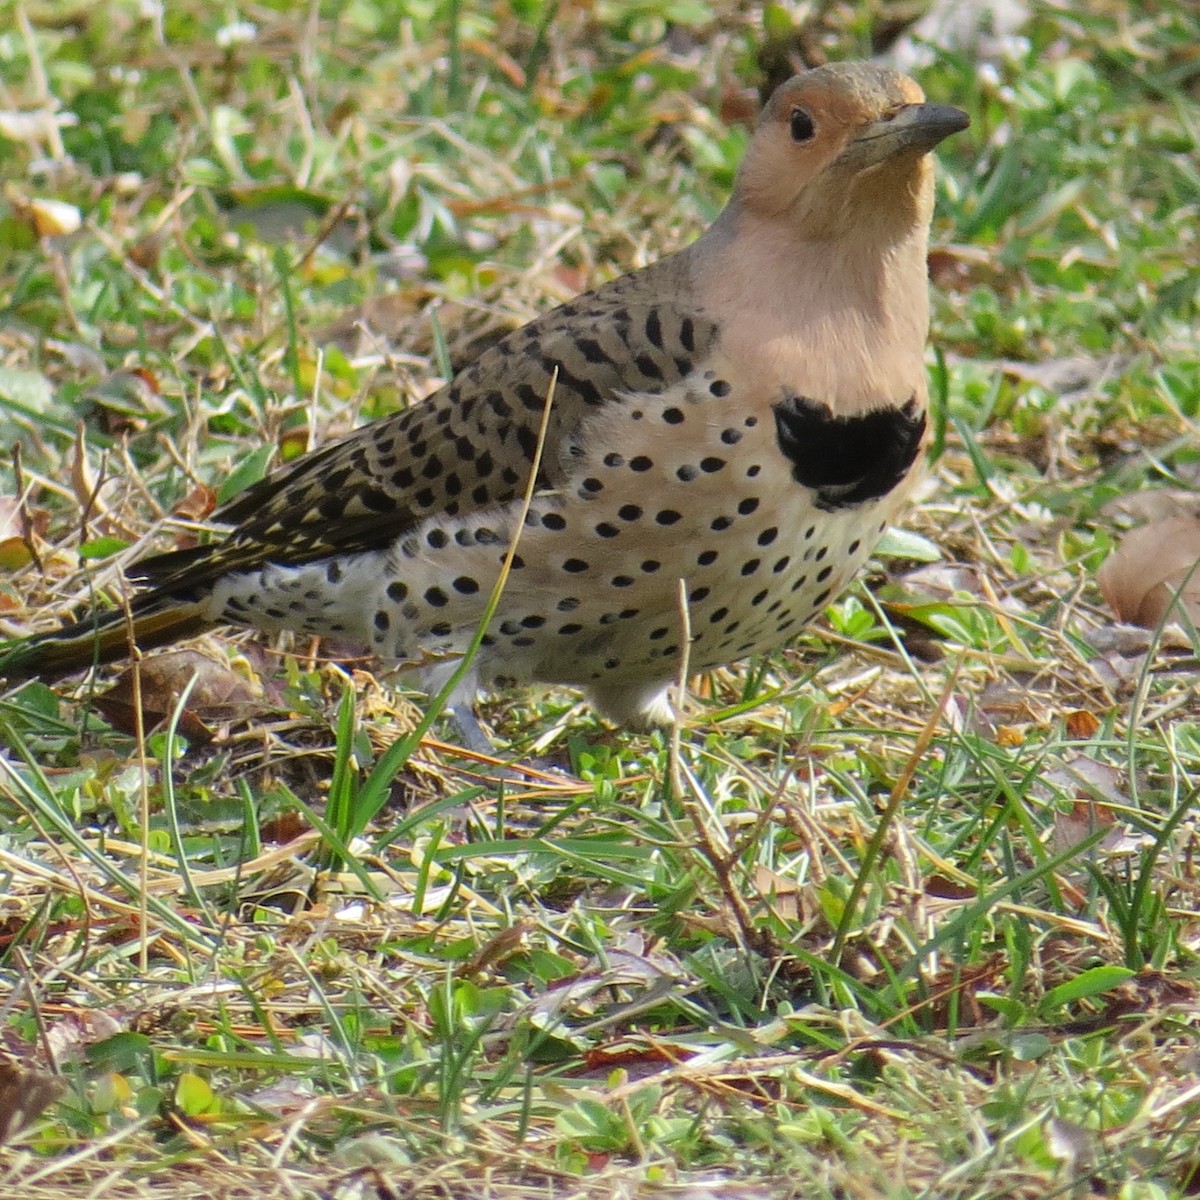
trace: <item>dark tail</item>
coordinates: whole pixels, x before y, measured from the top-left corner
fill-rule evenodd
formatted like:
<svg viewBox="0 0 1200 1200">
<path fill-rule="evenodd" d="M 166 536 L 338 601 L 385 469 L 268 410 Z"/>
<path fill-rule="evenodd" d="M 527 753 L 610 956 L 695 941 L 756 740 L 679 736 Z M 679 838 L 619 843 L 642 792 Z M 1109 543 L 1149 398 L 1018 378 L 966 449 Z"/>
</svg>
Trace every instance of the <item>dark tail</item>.
<svg viewBox="0 0 1200 1200">
<path fill-rule="evenodd" d="M 120 609 L 92 615 L 59 630 L 0 645 L 0 678 L 14 682 L 33 678 L 51 680 L 130 656 L 133 645 L 146 650 L 200 633 L 212 624 L 203 617 L 198 603 L 151 593 L 134 599 L 130 615 Z"/>
</svg>

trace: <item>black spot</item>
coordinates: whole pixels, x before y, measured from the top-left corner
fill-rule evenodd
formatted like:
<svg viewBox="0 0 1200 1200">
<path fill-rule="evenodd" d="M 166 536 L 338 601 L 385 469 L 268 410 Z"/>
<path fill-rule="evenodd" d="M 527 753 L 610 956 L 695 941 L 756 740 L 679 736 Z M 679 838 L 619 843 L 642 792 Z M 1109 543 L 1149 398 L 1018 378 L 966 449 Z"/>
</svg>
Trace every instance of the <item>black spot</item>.
<svg viewBox="0 0 1200 1200">
<path fill-rule="evenodd" d="M 520 480 L 520 475 L 513 468 L 505 466 L 501 473 L 501 478 L 504 483 L 510 486 L 515 486 Z"/>
<path fill-rule="evenodd" d="M 439 622 L 429 626 L 429 635 L 436 637 L 448 637 L 452 632 L 452 625 L 448 622 Z"/>
<path fill-rule="evenodd" d="M 711 623 L 716 624 L 723 620 L 729 615 L 729 611 L 727 607 L 720 607 L 711 614 L 709 619 Z"/>
<path fill-rule="evenodd" d="M 633 504 L 624 504 L 618 511 L 618 516 L 623 520 L 629 522 L 636 521 L 643 515 L 643 511 L 640 506 Z"/>
<path fill-rule="evenodd" d="M 576 558 L 569 558 L 563 562 L 563 569 L 568 572 L 573 573 L 580 573 L 585 572 L 589 569 L 589 565 L 586 561 Z"/>
<path fill-rule="evenodd" d="M 447 534 L 442 529 L 433 529 L 428 534 L 426 539 L 429 546 L 436 549 L 444 548 L 448 543 L 449 539 Z"/>
<path fill-rule="evenodd" d="M 469 595 L 478 593 L 479 589 L 479 584 L 474 578 L 467 576 L 459 576 L 453 581 L 453 586 L 460 594 Z"/>
<path fill-rule="evenodd" d="M 558 632 L 561 635 L 573 635 L 579 633 L 584 628 L 582 624 L 574 623 L 568 623 L 559 627 Z"/>
<path fill-rule="evenodd" d="M 337 561 L 332 561 L 327 565 L 325 574 L 327 581 L 332 584 L 337 584 L 343 579 L 343 570 Z"/>
<path fill-rule="evenodd" d="M 681 345 L 689 352 L 694 352 L 696 347 L 695 338 L 695 329 L 693 320 L 689 317 L 684 317 L 680 325 L 679 337 Z"/>
<path fill-rule="evenodd" d="M 545 395 L 527 383 L 523 383 L 516 388 L 516 394 L 525 408 L 529 411 L 540 413 L 545 405 Z M 552 374 L 556 363 L 545 364 L 548 374 Z"/>
<path fill-rule="evenodd" d="M 420 615 L 420 611 L 416 604 L 410 602 L 403 605 L 401 611 L 404 618 L 409 621 L 415 621 Z"/>
<path fill-rule="evenodd" d="M 829 578 L 832 572 L 832 566 L 825 566 L 817 575 L 815 580 L 819 583 L 823 583 Z"/>
<path fill-rule="evenodd" d="M 485 484 L 479 484 L 472 492 L 472 499 L 477 505 L 482 506 L 486 505 L 490 499 L 490 495 L 489 490 Z"/>
<path fill-rule="evenodd" d="M 792 477 L 799 483 L 816 491 L 816 504 L 827 511 L 858 504 L 887 495 L 904 479 L 915 461 L 926 426 L 925 412 L 918 410 L 915 397 L 900 407 L 887 407 L 853 417 L 834 417 L 829 406 L 798 395 L 788 394 L 773 406 L 777 441 L 782 452 L 792 463 Z"/>
<path fill-rule="evenodd" d="M 635 618 L 639 615 L 640 610 L 635 608 L 628 608 L 620 611 L 617 618 L 624 620 Z"/>
<path fill-rule="evenodd" d="M 684 413 L 678 407 L 669 407 L 664 410 L 662 414 L 663 421 L 668 424 L 681 424 L 684 420 Z"/>
<path fill-rule="evenodd" d="M 708 456 L 701 460 L 700 467 L 706 473 L 714 473 L 722 469 L 727 464 L 724 459 L 714 456 Z"/>
<path fill-rule="evenodd" d="M 435 607 L 444 607 L 448 602 L 448 598 L 444 591 L 436 587 L 430 587 L 425 591 L 424 596 L 427 603 Z"/>
<path fill-rule="evenodd" d="M 807 576 L 801 576 L 791 585 L 791 590 L 793 593 L 799 590 L 807 584 Z"/>
<path fill-rule="evenodd" d="M 755 478 L 761 471 L 761 466 L 757 464 L 753 464 L 746 469 L 746 476 L 749 478 Z"/>
<path fill-rule="evenodd" d="M 677 468 L 676 473 L 677 478 L 682 482 L 689 482 L 697 478 L 699 471 L 695 466 L 686 464 Z"/>
<path fill-rule="evenodd" d="M 653 466 L 653 462 L 649 457 L 642 455 L 637 455 L 629 461 L 629 465 L 632 470 L 636 472 L 644 472 L 650 470 Z"/>
<path fill-rule="evenodd" d="M 405 490 L 411 488 L 415 481 L 414 473 L 410 467 L 404 467 L 393 473 L 391 479 L 392 485 L 398 489 Z"/>
<path fill-rule="evenodd" d="M 438 477 L 443 472 L 444 468 L 440 458 L 435 454 L 427 460 L 421 472 L 423 477 L 431 480 Z"/>
<path fill-rule="evenodd" d="M 495 463 L 489 451 L 485 450 L 479 457 L 475 464 L 475 468 L 477 475 L 481 478 L 486 478 L 494 469 Z"/>
<path fill-rule="evenodd" d="M 541 524 L 547 529 L 554 531 L 560 531 L 566 528 L 567 522 L 560 514 L 552 512 L 542 515 L 541 520 Z"/>
<path fill-rule="evenodd" d="M 751 598 L 751 605 L 755 607 L 759 606 L 765 600 L 769 593 L 769 589 L 763 589 Z"/>
<path fill-rule="evenodd" d="M 625 459 L 621 454 L 614 452 L 610 452 L 604 456 L 603 463 L 609 467 L 622 467 L 625 463 Z"/>
<path fill-rule="evenodd" d="M 407 598 L 409 591 L 407 585 L 400 581 L 396 580 L 388 584 L 386 591 L 388 598 L 393 601 L 399 603 L 403 601 Z"/>
<path fill-rule="evenodd" d="M 712 382 L 709 389 L 711 394 L 716 397 L 725 397 L 731 392 L 732 388 L 728 381 L 717 379 Z"/>
<path fill-rule="evenodd" d="M 609 361 L 609 357 L 597 340 L 584 338 L 577 340 L 575 344 L 587 362 L 594 364 L 605 363 Z"/>
<path fill-rule="evenodd" d="M 828 546 L 822 546 L 817 551 L 814 557 L 814 561 L 820 561 L 824 559 L 828 552 Z"/>
<path fill-rule="evenodd" d="M 528 460 L 532 460 L 536 453 L 538 441 L 537 433 L 530 427 L 522 425 L 517 428 L 516 435 L 518 444 Z"/>
<path fill-rule="evenodd" d="M 699 603 L 706 599 L 710 593 L 709 587 L 700 587 L 695 589 L 689 594 L 688 599 L 690 603 Z"/>
<path fill-rule="evenodd" d="M 790 556 L 785 555 L 778 560 L 772 567 L 772 571 L 777 574 L 786 569 L 790 562 Z"/>
<path fill-rule="evenodd" d="M 721 440 L 724 444 L 731 445 L 737 444 L 743 436 L 740 431 L 732 428 L 728 428 L 723 430 L 720 436 Z"/>
<path fill-rule="evenodd" d="M 461 462 L 472 462 L 476 454 L 474 443 L 467 436 L 458 436 L 455 440 L 455 451 L 457 456 Z"/>
<path fill-rule="evenodd" d="M 603 483 L 594 477 L 584 478 L 581 485 L 581 489 L 586 492 L 594 494 L 598 493 L 603 490 Z"/>
<path fill-rule="evenodd" d="M 646 354 L 642 354 L 635 357 L 635 365 L 644 377 L 657 380 L 663 378 L 662 371 L 657 362 L 650 356 Z"/>
<path fill-rule="evenodd" d="M 480 545 L 495 545 L 502 544 L 507 540 L 500 536 L 497 532 L 486 527 L 481 527 L 475 531 L 474 538 L 475 542 Z"/>
<path fill-rule="evenodd" d="M 631 586 L 634 582 L 634 578 L 624 575 L 613 576 L 612 583 L 613 587 L 626 587 Z"/>
<path fill-rule="evenodd" d="M 745 516 L 753 514 L 759 508 L 759 500 L 749 496 L 738 503 L 737 510 L 739 514 Z"/>
<path fill-rule="evenodd" d="M 645 330 L 647 338 L 654 347 L 661 350 L 663 346 L 663 338 L 661 320 L 657 310 L 652 309 L 647 316 L 645 324 Z"/>
<path fill-rule="evenodd" d="M 617 527 L 608 522 L 600 522 L 595 527 L 595 531 L 597 535 L 606 538 L 610 538 L 618 536 L 620 531 Z"/>
<path fill-rule="evenodd" d="M 433 506 L 435 502 L 435 495 L 431 488 L 423 488 L 414 494 L 413 500 L 416 505 L 423 508 L 428 508 Z"/>
<path fill-rule="evenodd" d="M 697 563 L 701 566 L 706 566 L 710 565 L 718 559 L 718 552 L 714 550 L 706 550 L 697 556 Z"/>
<path fill-rule="evenodd" d="M 721 516 L 714 519 L 710 524 L 710 529 L 719 532 L 728 529 L 732 523 L 732 518 Z"/>
<path fill-rule="evenodd" d="M 373 621 L 376 629 L 380 631 L 386 631 L 390 626 L 390 614 L 385 610 L 379 610 L 374 615 Z"/>
<path fill-rule="evenodd" d="M 813 603 L 814 609 L 819 609 L 825 606 L 831 596 L 831 591 L 827 589 L 819 594 L 815 599 Z"/>
<path fill-rule="evenodd" d="M 847 555 L 854 555 L 859 549 L 861 544 L 859 540 L 855 540 L 847 547 Z"/>
<path fill-rule="evenodd" d="M 643 561 L 640 565 L 640 569 L 645 573 L 653 573 L 659 570 L 662 564 L 657 560 L 649 559 Z"/>
<path fill-rule="evenodd" d="M 459 495 L 463 489 L 462 481 L 456 472 L 450 472 L 443 482 L 444 489 L 448 495 L 455 496 Z"/>
<path fill-rule="evenodd" d="M 675 510 L 667 509 L 659 511 L 655 517 L 655 521 L 659 524 L 665 526 L 673 525 L 682 519 L 682 515 Z"/>
<path fill-rule="evenodd" d="M 520 636 L 513 638 L 512 643 L 515 647 L 522 648 L 532 647 L 536 644 L 535 639 L 528 636 Z"/>
<path fill-rule="evenodd" d="M 559 600 L 556 605 L 557 610 L 561 612 L 567 612 L 572 611 L 578 607 L 580 603 L 579 599 L 574 597 L 567 597 Z"/>
<path fill-rule="evenodd" d="M 755 558 L 744 563 L 741 569 L 741 575 L 746 576 L 754 574 L 757 570 L 761 563 L 760 559 Z"/>
<path fill-rule="evenodd" d="M 534 614 L 523 617 L 520 622 L 523 627 L 527 629 L 536 629 L 545 625 L 545 618 L 539 615 Z"/>
<path fill-rule="evenodd" d="M 659 627 L 649 633 L 649 640 L 660 640 L 668 635 L 669 631 L 668 627 Z"/>
<path fill-rule="evenodd" d="M 269 606 L 264 611 L 266 616 L 279 620 L 283 619 L 285 615 L 284 610 L 275 606 Z"/>
<path fill-rule="evenodd" d="M 760 533 L 757 539 L 757 544 L 764 547 L 773 543 L 776 539 L 778 535 L 778 529 L 775 527 L 769 527 Z"/>
</svg>

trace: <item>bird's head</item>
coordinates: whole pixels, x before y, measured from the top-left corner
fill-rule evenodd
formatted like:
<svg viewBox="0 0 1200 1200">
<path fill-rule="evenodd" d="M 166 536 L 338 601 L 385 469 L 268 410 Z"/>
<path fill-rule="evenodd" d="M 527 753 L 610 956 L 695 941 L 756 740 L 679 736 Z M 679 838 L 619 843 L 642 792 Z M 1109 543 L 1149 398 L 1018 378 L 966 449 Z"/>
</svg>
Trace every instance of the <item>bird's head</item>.
<svg viewBox="0 0 1200 1200">
<path fill-rule="evenodd" d="M 803 237 L 830 237 L 873 220 L 886 224 L 896 220 L 927 223 L 932 202 L 932 173 L 927 154 L 945 138 L 968 127 L 969 116 L 955 107 L 926 103 L 923 91 L 912 79 L 884 66 L 862 62 L 831 64 L 791 78 L 775 91 L 762 112 L 735 185 L 735 203 L 763 217 L 787 219 Z"/>
</svg>

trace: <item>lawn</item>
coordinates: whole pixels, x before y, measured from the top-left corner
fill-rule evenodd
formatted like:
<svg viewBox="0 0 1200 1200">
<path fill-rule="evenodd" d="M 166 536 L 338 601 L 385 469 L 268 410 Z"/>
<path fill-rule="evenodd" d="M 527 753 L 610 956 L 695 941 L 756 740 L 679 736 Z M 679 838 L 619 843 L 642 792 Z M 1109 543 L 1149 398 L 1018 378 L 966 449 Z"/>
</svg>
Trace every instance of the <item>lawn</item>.
<svg viewBox="0 0 1200 1200">
<path fill-rule="evenodd" d="M 481 714 L 516 767 L 500 779 L 377 663 L 340 656 L 335 647 L 218 631 L 184 654 L 49 687 L 36 682 L 0 695 L 0 1194 L 8 1198 L 803 1197 L 843 1200 L 1200 1195 L 1200 582 L 1191 593 L 1200 476 L 1200 13 L 1190 1 L 1035 3 L 1013 37 L 940 44 L 913 68 L 930 98 L 971 112 L 970 131 L 941 148 L 932 254 L 934 430 L 929 486 L 856 587 L 771 659 L 694 678 L 686 721 L 651 737 L 610 728 L 565 690 L 512 693 L 488 701 Z M 789 62 L 918 53 L 910 24 L 923 5 L 878 0 L 759 7 L 692 1 L 207 4 L 66 1 L 0 7 L 0 636 L 54 627 L 91 600 L 119 604 L 123 564 L 204 536 L 204 519 L 222 500 L 314 445 L 418 400 L 499 335 L 580 291 L 686 244 L 721 210 L 760 90 L 790 73 Z M 1121 624 L 1104 594 L 1134 592 L 1137 624 Z"/>
</svg>

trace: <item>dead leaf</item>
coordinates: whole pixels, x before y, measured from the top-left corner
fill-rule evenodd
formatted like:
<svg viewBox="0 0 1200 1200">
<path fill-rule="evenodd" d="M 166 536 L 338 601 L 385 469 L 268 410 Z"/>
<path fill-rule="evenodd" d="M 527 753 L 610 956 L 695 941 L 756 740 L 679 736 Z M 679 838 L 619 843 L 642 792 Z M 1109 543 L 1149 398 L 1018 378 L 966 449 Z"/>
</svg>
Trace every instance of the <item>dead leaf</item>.
<svg viewBox="0 0 1200 1200">
<path fill-rule="evenodd" d="M 67 1090 L 66 1081 L 58 1076 L 13 1059 L 0 1060 L 0 1145 L 6 1144 L 15 1135 L 32 1123 L 49 1105 L 61 1097 Z"/>
<path fill-rule="evenodd" d="M 759 863 L 754 872 L 755 890 L 762 897 L 769 898 L 775 912 L 783 919 L 794 922 L 801 920 L 805 915 L 802 909 L 802 892 L 797 880 L 780 874 Z"/>
<path fill-rule="evenodd" d="M 175 505 L 172 511 L 175 516 L 198 522 L 204 520 L 216 507 L 216 492 L 210 487 L 200 482 L 186 496 Z"/>
<path fill-rule="evenodd" d="M 61 1067 L 65 1064 L 82 1061 L 88 1047 L 121 1033 L 126 1027 L 124 1023 L 103 1009 L 71 1010 L 51 1025 L 46 1032 L 45 1046 L 53 1063 Z"/>
<path fill-rule="evenodd" d="M 978 894 L 977 888 L 972 885 L 959 881 L 939 872 L 935 872 L 925 879 L 925 891 L 928 896 L 952 900 L 963 900 L 974 899 Z"/>
<path fill-rule="evenodd" d="M 1074 739 L 1085 740 L 1094 737 L 1101 727 L 1101 723 L 1095 715 L 1086 710 L 1074 710 L 1066 714 L 1065 721 L 1067 731 Z"/>
<path fill-rule="evenodd" d="M 1097 578 L 1101 592 L 1122 621 L 1151 628 L 1167 619 L 1184 617 L 1195 624 L 1200 618 L 1200 517 L 1178 516 L 1143 526 L 1126 536 L 1118 548 L 1101 566 Z"/>
<path fill-rule="evenodd" d="M 720 121 L 730 125 L 736 124 L 753 125 L 757 120 L 761 109 L 761 105 L 757 91 L 751 88 L 741 88 L 727 86 L 721 96 L 719 108 Z"/>
<path fill-rule="evenodd" d="M 1001 269 L 991 252 L 982 248 L 960 245 L 943 245 L 930 249 L 927 256 L 927 268 L 930 279 L 940 291 L 966 292 L 980 285 L 993 283 L 1001 273 Z"/>
<path fill-rule="evenodd" d="M 14 571 L 33 561 L 42 544 L 40 534 L 44 533 L 49 523 L 49 511 L 26 505 L 24 517 L 28 524 L 27 530 L 22 520 L 22 505 L 19 499 L 12 496 L 0 495 L 0 569 Z"/>
<path fill-rule="evenodd" d="M 212 740 L 214 733 L 210 723 L 244 719 L 262 708 L 262 703 L 246 681 L 226 664 L 193 649 L 180 649 L 152 656 L 141 663 L 136 674 L 133 666 L 126 670 L 107 692 L 95 698 L 95 705 L 113 725 L 125 732 L 137 735 L 137 725 L 134 688 L 139 674 L 143 722 L 147 730 L 170 719 L 189 684 L 195 679 L 178 724 L 181 734 L 195 742 L 204 743 Z"/>
</svg>

